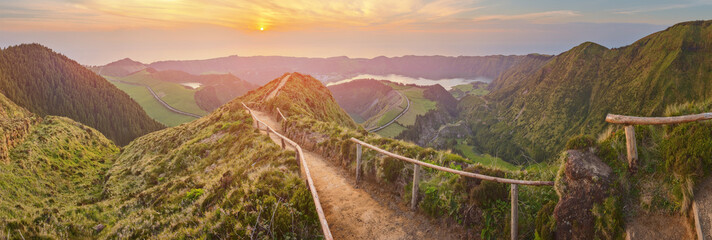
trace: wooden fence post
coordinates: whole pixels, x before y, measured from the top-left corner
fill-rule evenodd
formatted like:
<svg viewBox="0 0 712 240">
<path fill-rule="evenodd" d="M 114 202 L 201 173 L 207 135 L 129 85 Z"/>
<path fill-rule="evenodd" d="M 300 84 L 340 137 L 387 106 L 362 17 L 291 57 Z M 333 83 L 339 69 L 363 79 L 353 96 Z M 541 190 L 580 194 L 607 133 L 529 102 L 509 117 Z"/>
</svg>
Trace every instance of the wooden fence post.
<svg viewBox="0 0 712 240">
<path fill-rule="evenodd" d="M 285 149 L 285 142 L 283 138 L 281 138 L 281 145 L 282 149 Z"/>
<path fill-rule="evenodd" d="M 301 169 L 301 164 L 298 150 L 296 148 L 295 150 L 295 158 L 297 162 L 298 166 L 300 166 Z"/>
<path fill-rule="evenodd" d="M 625 128 L 626 141 L 627 151 L 628 160 L 629 164 L 629 169 L 634 172 L 637 168 L 638 155 L 637 154 L 637 148 L 635 134 L 634 126 L 632 125 L 627 125 L 623 128 Z"/>
<path fill-rule="evenodd" d="M 416 164 L 414 164 L 414 174 L 413 178 L 412 197 L 411 206 L 414 211 L 417 209 L 417 201 L 419 190 L 420 170 L 420 165 Z"/>
<path fill-rule="evenodd" d="M 511 184 L 511 236 L 511 240 L 515 240 L 517 239 L 518 231 L 518 185 L 516 184 Z"/>
<path fill-rule="evenodd" d="M 356 182 L 357 184 L 360 182 L 361 174 L 361 162 L 362 148 L 361 144 L 358 144 L 357 142 L 356 149 L 357 147 L 356 158 Z"/>
</svg>

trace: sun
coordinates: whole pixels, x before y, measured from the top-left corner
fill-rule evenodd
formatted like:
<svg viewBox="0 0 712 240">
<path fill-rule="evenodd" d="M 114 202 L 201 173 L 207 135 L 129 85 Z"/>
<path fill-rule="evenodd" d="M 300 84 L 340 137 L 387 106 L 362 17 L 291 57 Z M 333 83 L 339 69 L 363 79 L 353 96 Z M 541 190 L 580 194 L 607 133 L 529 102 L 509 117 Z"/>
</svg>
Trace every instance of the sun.
<svg viewBox="0 0 712 240">
<path fill-rule="evenodd" d="M 264 27 L 260 27 L 260 31 L 264 31 Z"/>
</svg>

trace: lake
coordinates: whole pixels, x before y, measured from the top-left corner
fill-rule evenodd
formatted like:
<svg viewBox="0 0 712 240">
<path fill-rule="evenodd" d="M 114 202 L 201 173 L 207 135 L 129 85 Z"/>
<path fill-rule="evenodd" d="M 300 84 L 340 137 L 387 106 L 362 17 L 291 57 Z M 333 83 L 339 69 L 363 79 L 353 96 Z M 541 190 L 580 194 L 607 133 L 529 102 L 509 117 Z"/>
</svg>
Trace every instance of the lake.
<svg viewBox="0 0 712 240">
<path fill-rule="evenodd" d="M 202 84 L 201 83 L 193 82 L 187 82 L 183 83 L 181 83 L 179 84 L 192 88 L 190 89 L 195 89 L 199 88 Z"/>
<path fill-rule="evenodd" d="M 393 82 L 405 84 L 414 84 L 424 86 L 439 84 L 447 90 L 450 90 L 453 86 L 470 83 L 476 81 L 490 83 L 492 79 L 481 77 L 476 78 L 472 79 L 458 78 L 446 79 L 440 79 L 436 80 L 423 78 L 414 78 L 395 74 L 383 75 L 362 74 L 355 77 L 334 82 L 330 82 L 325 85 L 327 86 L 336 85 L 348 82 L 359 79 L 366 79 L 387 80 Z"/>
</svg>

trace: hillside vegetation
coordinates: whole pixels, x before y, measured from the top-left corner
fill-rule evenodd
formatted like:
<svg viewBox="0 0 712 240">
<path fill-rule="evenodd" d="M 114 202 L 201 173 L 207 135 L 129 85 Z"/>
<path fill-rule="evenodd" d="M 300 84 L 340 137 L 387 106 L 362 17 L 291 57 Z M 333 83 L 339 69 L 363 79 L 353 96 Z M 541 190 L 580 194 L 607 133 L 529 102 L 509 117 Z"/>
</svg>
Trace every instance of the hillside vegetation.
<svg viewBox="0 0 712 240">
<path fill-rule="evenodd" d="M 321 121 L 332 122 L 345 127 L 352 128 L 357 128 L 358 126 L 336 102 L 328 89 L 322 83 L 311 76 L 296 73 L 287 73 L 276 79 L 253 91 L 251 91 L 239 99 L 247 103 L 261 102 L 263 107 L 275 113 L 278 107 L 284 115 L 290 116 L 295 115 L 306 116 Z M 269 94 L 278 87 L 280 80 L 288 75 L 290 76 L 285 84 L 273 98 L 268 100 L 266 99 Z"/>
<path fill-rule="evenodd" d="M 49 239 L 137 239 L 151 238 L 172 239 L 199 238 L 253 238 L 309 239 L 320 238 L 321 230 L 310 194 L 299 174 L 299 167 L 294 158 L 294 152 L 284 151 L 252 127 L 252 120 L 237 101 L 227 104 L 208 116 L 184 125 L 155 132 L 139 138 L 121 150 L 97 131 L 66 118 L 53 116 L 37 117 L 0 95 L 0 129 L 4 136 L 12 136 L 10 144 L 2 145 L 10 154 L 0 162 L 0 230 L 0 237 L 6 238 Z M 30 129 L 16 128 L 16 124 L 26 124 Z"/>
<path fill-rule="evenodd" d="M 126 94 L 99 76 L 70 59 L 43 46 L 36 44 L 25 44 L 10 47 L 0 50 L 0 92 L 18 105 L 40 116 L 53 115 L 69 117 L 77 121 L 97 129 L 110 139 L 123 146 L 138 136 L 163 128 L 161 124 L 150 118 L 139 105 Z"/>
<path fill-rule="evenodd" d="M 193 75 L 180 71 L 170 70 L 164 71 L 151 71 L 151 77 L 164 81 L 178 83 L 200 83 L 202 86 L 198 88 L 194 95 L 194 99 L 197 105 L 202 109 L 206 111 L 211 111 L 228 102 L 235 98 L 243 95 L 249 91 L 258 87 L 231 74 L 211 74 Z"/>
<path fill-rule="evenodd" d="M 134 73 L 125 77 L 113 77 L 105 76 L 109 81 L 121 83 L 138 84 L 150 87 L 158 96 L 160 98 L 169 105 L 179 110 L 195 114 L 202 116 L 207 114 L 207 112 L 200 108 L 194 99 L 197 90 L 189 88 L 177 83 L 165 81 L 155 78 L 149 69 Z M 157 109 L 150 108 L 152 109 L 145 108 L 146 112 L 152 112 Z M 136 95 L 138 94 L 132 91 L 131 95 Z"/>
<path fill-rule="evenodd" d="M 712 21 L 698 21 L 678 24 L 660 32 L 652 34 L 628 46 L 611 50 L 589 41 L 544 62 L 534 61 L 528 65 L 512 67 L 490 85 L 491 93 L 482 98 L 475 96 L 464 97 L 459 104 L 459 119 L 466 121 L 473 133 L 470 140 L 477 149 L 513 162 L 543 161 L 554 157 L 563 147 L 568 138 L 581 134 L 596 134 L 604 130 L 607 125 L 604 120 L 607 113 L 643 116 L 661 116 L 666 106 L 691 101 L 701 101 L 712 97 L 712 32 Z"/>
<path fill-rule="evenodd" d="M 581 135 L 574 137 L 567 142 L 566 148 L 592 152 L 613 170 L 612 182 L 599 184 L 611 186 L 604 194 L 607 196 L 602 203 L 594 204 L 591 209 L 582 209 L 592 212 L 596 224 L 592 227 L 595 233 L 595 238 L 606 239 L 624 239 L 628 228 L 637 221 L 654 217 L 658 219 L 671 219 L 680 218 L 684 219 L 681 224 L 694 224 L 691 208 L 697 185 L 710 176 L 712 165 L 712 123 L 706 121 L 659 126 L 635 126 L 637 150 L 639 155 L 637 170 L 630 169 L 627 160 L 625 131 L 621 125 L 609 128 L 595 138 L 589 135 Z M 676 116 L 712 112 L 712 99 L 698 103 L 688 103 L 676 104 L 666 107 L 662 116 Z M 563 197 L 570 193 L 561 170 L 557 179 L 557 193 Z M 555 232 L 556 228 L 545 229 L 540 233 L 553 239 L 553 234 L 547 231 Z M 664 228 L 686 229 L 685 225 L 660 226 Z M 641 224 L 651 223 L 660 224 L 660 220 L 646 221 Z M 585 195 L 595 195 L 600 193 L 590 192 Z M 687 226 L 687 229 L 694 229 L 694 226 Z M 665 220 L 661 224 L 668 224 Z"/>
<path fill-rule="evenodd" d="M 304 148 L 320 154 L 337 166 L 346 169 L 348 174 L 355 174 L 356 145 L 349 140 L 352 136 L 389 151 L 430 163 L 456 169 L 503 177 L 522 179 L 553 180 L 556 173 L 555 169 L 544 167 L 530 168 L 525 171 L 497 163 L 500 159 L 482 156 L 478 158 L 467 159 L 447 151 L 440 151 L 366 132 L 363 128 L 346 125 L 329 119 L 339 119 L 334 115 L 328 117 L 323 116 L 324 106 L 335 106 L 336 101 L 319 87 L 306 87 L 319 81 L 313 80 L 288 82 L 285 88 L 290 84 L 300 90 L 292 93 L 278 102 L 274 99 L 264 100 L 269 93 L 270 86 L 275 87 L 281 79 L 281 76 L 254 92 L 249 93 L 241 99 L 273 114 L 277 114 L 275 106 L 279 107 L 288 119 L 281 124 L 288 138 L 295 140 Z M 422 174 L 418 193 L 419 203 L 417 212 L 439 219 L 464 225 L 470 233 L 477 234 L 486 239 L 507 238 L 509 202 L 508 185 L 468 178 L 424 168 Z M 411 196 L 413 170 L 412 165 L 376 153 L 370 150 L 363 150 L 363 176 L 366 181 L 375 186 L 380 191 L 371 194 L 389 194 L 398 200 L 397 204 L 410 202 Z M 535 238 L 535 219 L 542 206 L 555 201 L 556 195 L 552 187 L 534 187 L 522 186 L 520 190 L 520 235 L 526 238 Z M 302 99 L 307 96 L 311 96 L 310 101 L 321 103 L 318 105 L 305 105 L 291 99 Z M 445 96 L 453 99 L 449 93 L 440 87 Z M 301 76 L 293 72 L 291 76 Z M 293 110 L 283 111 L 289 108 Z"/>
<path fill-rule="evenodd" d="M 369 79 L 360 79 L 337 85 L 332 85 L 327 87 L 340 107 L 344 109 L 354 120 L 365 128 L 370 129 L 378 127 L 381 118 L 386 114 L 394 113 L 395 115 L 386 121 L 390 121 L 394 116 L 403 111 L 407 102 L 402 97 L 389 86 L 380 81 Z"/>
</svg>

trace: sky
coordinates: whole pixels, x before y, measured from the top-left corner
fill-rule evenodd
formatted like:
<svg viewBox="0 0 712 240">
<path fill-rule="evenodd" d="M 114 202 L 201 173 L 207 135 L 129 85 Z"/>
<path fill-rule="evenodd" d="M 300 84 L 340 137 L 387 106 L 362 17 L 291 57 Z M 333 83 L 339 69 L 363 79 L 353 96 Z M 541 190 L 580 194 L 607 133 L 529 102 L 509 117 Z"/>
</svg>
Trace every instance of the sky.
<svg viewBox="0 0 712 240">
<path fill-rule="evenodd" d="M 162 60 L 204 59 L 234 55 L 245 56 L 270 55 L 282 56 L 323 57 L 343 56 L 372 58 L 378 56 L 427 55 L 466 56 L 525 54 L 531 53 L 558 54 L 584 42 L 591 41 L 611 48 L 625 46 L 640 38 L 680 22 L 712 19 L 712 0 L 661 1 L 657 0 L 585 0 L 363 0 L 16 0 L 0 0 L 0 48 L 25 43 L 40 43 L 85 65 L 101 65 L 126 57 L 147 63 Z"/>
</svg>

